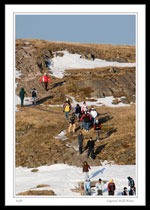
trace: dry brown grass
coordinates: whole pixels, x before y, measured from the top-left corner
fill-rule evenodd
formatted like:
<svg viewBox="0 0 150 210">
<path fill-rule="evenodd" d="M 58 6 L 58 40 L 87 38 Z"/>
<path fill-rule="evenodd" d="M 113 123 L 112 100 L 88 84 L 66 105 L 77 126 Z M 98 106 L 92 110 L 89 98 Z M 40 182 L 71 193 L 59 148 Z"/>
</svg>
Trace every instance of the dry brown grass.
<svg viewBox="0 0 150 210">
<path fill-rule="evenodd" d="M 50 50 L 54 52 L 54 51 L 67 50 L 72 53 L 85 54 L 87 54 L 86 55 L 90 53 L 95 55 L 95 57 L 107 60 L 117 60 L 129 62 L 135 62 L 135 46 L 120 45 L 102 44 L 96 44 L 90 43 L 92 44 L 82 43 L 62 42 L 54 42 L 42 40 L 34 39 L 25 39 L 28 41 L 33 45 L 36 50 L 35 58 L 36 57 L 37 58 L 43 56 L 43 52 L 42 51 Z M 16 47 L 21 47 L 19 46 L 23 45 L 25 40 L 21 39 L 17 40 L 16 41 Z"/>
<path fill-rule="evenodd" d="M 81 160 L 85 159 L 86 152 L 81 156 L 72 148 L 66 147 L 67 141 L 70 145 L 74 145 L 78 146 L 77 141 L 77 132 L 74 137 L 70 134 L 67 134 L 68 140 L 64 141 L 59 140 L 54 138 L 56 136 L 63 130 L 68 129 L 68 123 L 65 118 L 62 108 L 58 107 L 55 108 L 46 106 L 41 106 L 43 110 L 32 109 L 31 107 L 27 107 L 21 108 L 22 112 L 17 112 L 16 115 L 16 166 L 22 165 L 23 166 L 35 168 L 41 165 L 50 165 L 54 163 L 66 163 L 75 165 L 79 165 L 83 162 Z M 97 161 L 112 160 L 117 164 L 135 164 L 136 145 L 135 134 L 135 105 L 132 105 L 129 107 L 112 108 L 103 106 L 97 107 L 97 110 L 100 114 L 99 118 L 102 118 L 108 116 L 113 118 L 107 121 L 102 124 L 101 136 L 102 140 L 100 142 L 96 142 L 95 147 L 95 151 L 97 151 L 96 158 L 93 162 L 89 163 L 92 165 L 98 164 Z M 85 136 L 84 145 L 85 146 L 90 136 L 96 139 L 96 133 L 92 128 L 88 133 L 84 133 Z M 59 112 L 57 114 L 47 111 Z M 116 132 L 110 132 L 116 129 Z M 110 133 L 109 137 L 106 133 Z"/>
</svg>

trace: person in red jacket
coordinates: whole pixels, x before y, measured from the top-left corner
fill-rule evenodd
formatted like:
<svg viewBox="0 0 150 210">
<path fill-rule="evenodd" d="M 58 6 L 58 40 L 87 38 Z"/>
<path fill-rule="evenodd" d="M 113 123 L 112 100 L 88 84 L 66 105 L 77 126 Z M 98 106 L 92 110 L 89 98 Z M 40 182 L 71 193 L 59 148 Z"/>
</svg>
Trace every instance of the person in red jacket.
<svg viewBox="0 0 150 210">
<path fill-rule="evenodd" d="M 114 183 L 113 179 L 111 179 L 107 187 L 108 191 L 108 195 L 114 195 L 114 192 L 116 189 L 115 183 Z"/>
<path fill-rule="evenodd" d="M 82 120 L 80 121 L 84 120 L 84 128 L 87 133 L 89 130 L 89 126 L 92 118 L 91 117 L 86 111 L 81 118 L 80 120 Z"/>
<path fill-rule="evenodd" d="M 51 81 L 48 75 L 46 74 L 48 73 L 44 73 L 44 74 L 40 80 L 40 84 L 42 82 L 44 85 L 45 90 L 48 91 L 48 87 L 47 89 L 48 85 L 48 82 L 52 82 Z"/>
</svg>

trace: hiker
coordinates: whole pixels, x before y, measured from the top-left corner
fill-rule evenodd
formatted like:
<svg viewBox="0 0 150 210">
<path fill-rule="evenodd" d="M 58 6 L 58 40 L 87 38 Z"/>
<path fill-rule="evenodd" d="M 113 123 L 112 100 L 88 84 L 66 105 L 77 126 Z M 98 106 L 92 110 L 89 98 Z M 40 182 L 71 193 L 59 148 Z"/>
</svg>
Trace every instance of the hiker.
<svg viewBox="0 0 150 210">
<path fill-rule="evenodd" d="M 68 131 L 70 134 L 71 130 L 72 128 L 73 130 L 73 134 L 75 131 L 75 113 L 73 112 L 70 118 Z"/>
<path fill-rule="evenodd" d="M 33 104 L 36 105 L 36 99 L 38 91 L 34 88 L 33 88 L 31 92 L 33 100 Z"/>
<path fill-rule="evenodd" d="M 92 125 L 94 125 L 96 120 L 97 115 L 97 111 L 96 110 L 92 105 L 91 108 L 89 111 L 90 114 L 92 118 Z"/>
<path fill-rule="evenodd" d="M 89 178 L 87 178 L 84 183 L 84 188 L 86 196 L 87 195 L 91 195 L 91 182 Z"/>
<path fill-rule="evenodd" d="M 21 107 L 23 107 L 24 103 L 23 105 L 24 101 L 24 97 L 26 93 L 24 89 L 25 88 L 21 88 L 20 93 L 19 91 L 19 95 L 21 100 Z"/>
<path fill-rule="evenodd" d="M 113 180 L 114 179 L 111 179 L 107 187 L 108 191 L 108 195 L 114 195 L 114 192 L 116 188 L 115 184 Z"/>
<path fill-rule="evenodd" d="M 78 139 L 79 149 L 79 154 L 82 154 L 83 150 L 83 146 L 84 134 L 83 136 L 82 131 L 80 131 L 78 135 Z"/>
<path fill-rule="evenodd" d="M 79 104 L 77 104 L 75 108 L 75 113 L 78 121 L 79 123 L 79 117 L 81 112 L 81 108 Z"/>
<path fill-rule="evenodd" d="M 124 191 L 122 193 L 123 197 L 125 195 L 129 195 L 127 193 L 127 187 L 124 187 Z"/>
<path fill-rule="evenodd" d="M 133 179 L 132 177 L 131 179 L 130 175 L 128 178 L 127 176 L 128 182 L 128 186 L 130 186 L 130 191 L 132 187 L 135 187 L 135 183 Z"/>
<path fill-rule="evenodd" d="M 95 57 L 92 53 L 91 55 L 91 59 L 92 58 L 94 62 L 95 58 Z"/>
<path fill-rule="evenodd" d="M 63 112 L 65 112 L 66 119 L 68 120 L 69 118 L 69 114 L 72 108 L 70 102 L 68 98 L 67 98 L 63 105 Z"/>
<path fill-rule="evenodd" d="M 83 163 L 83 167 L 82 170 L 84 174 L 85 172 L 85 179 L 89 178 L 89 169 L 91 169 L 88 163 L 86 162 L 88 161 L 84 161 Z"/>
<path fill-rule="evenodd" d="M 88 149 L 88 151 L 87 158 L 91 157 L 93 160 L 95 157 L 94 152 L 94 148 L 95 140 L 91 139 L 93 138 L 91 136 L 90 139 L 89 139 L 85 148 L 85 150 Z"/>
<path fill-rule="evenodd" d="M 84 115 L 84 111 L 81 111 L 80 115 L 79 116 L 80 121 L 81 125 L 80 123 L 80 128 L 83 129 L 84 127 L 84 119 L 82 117 Z M 80 119 L 82 118 L 82 120 Z"/>
<path fill-rule="evenodd" d="M 135 190 L 134 186 L 132 186 L 129 192 L 129 195 L 135 195 L 135 191 L 134 188 Z"/>
<path fill-rule="evenodd" d="M 91 117 L 86 111 L 85 114 L 83 114 L 82 118 L 81 116 L 81 121 L 84 120 L 84 128 L 87 133 L 89 130 L 89 126 L 91 121 Z"/>
<path fill-rule="evenodd" d="M 99 142 L 100 138 L 100 133 L 102 125 L 100 124 L 99 120 L 96 120 L 95 124 L 94 125 L 94 130 L 96 131 L 97 135 L 97 139 Z"/>
<path fill-rule="evenodd" d="M 102 183 L 102 179 L 100 178 L 96 184 L 96 187 L 97 195 L 103 195 L 102 190 L 103 185 L 104 187 L 104 183 Z"/>
<path fill-rule="evenodd" d="M 86 112 L 88 111 L 88 109 L 85 101 L 84 100 L 82 107 L 81 106 L 81 111 Z"/>
<path fill-rule="evenodd" d="M 47 89 L 48 85 L 48 82 L 52 82 L 51 81 L 48 75 L 46 74 L 48 73 L 44 73 L 44 74 L 40 80 L 40 83 L 44 84 L 44 87 L 46 91 L 48 91 L 48 87 Z"/>
</svg>

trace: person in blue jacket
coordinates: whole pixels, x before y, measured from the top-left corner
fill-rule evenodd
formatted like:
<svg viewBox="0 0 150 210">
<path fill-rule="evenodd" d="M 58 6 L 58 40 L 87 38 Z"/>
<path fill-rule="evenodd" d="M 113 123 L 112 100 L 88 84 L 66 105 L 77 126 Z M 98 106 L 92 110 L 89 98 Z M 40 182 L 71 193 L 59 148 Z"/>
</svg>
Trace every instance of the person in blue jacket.
<svg viewBox="0 0 150 210">
<path fill-rule="evenodd" d="M 84 183 L 84 188 L 86 196 L 87 195 L 91 195 L 91 182 L 89 178 L 87 178 Z"/>
</svg>

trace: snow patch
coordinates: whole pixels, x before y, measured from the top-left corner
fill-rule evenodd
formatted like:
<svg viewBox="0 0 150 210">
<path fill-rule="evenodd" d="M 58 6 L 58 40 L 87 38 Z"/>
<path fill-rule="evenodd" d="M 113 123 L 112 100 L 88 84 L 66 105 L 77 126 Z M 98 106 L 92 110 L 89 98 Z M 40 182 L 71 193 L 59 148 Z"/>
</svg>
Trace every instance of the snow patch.
<svg viewBox="0 0 150 210">
<path fill-rule="evenodd" d="M 53 72 L 53 76 L 57 77 L 58 78 L 63 78 L 65 71 L 65 70 L 70 69 L 88 69 L 98 67 L 114 66 L 117 67 L 132 67 L 136 65 L 135 63 L 125 63 L 113 62 L 100 59 L 96 59 L 93 61 L 86 59 L 80 58 L 80 55 L 78 54 L 72 54 L 67 51 L 57 51 L 58 53 L 60 52 L 65 54 L 61 57 L 59 56 L 55 56 L 52 59 L 51 71 Z"/>
<path fill-rule="evenodd" d="M 37 168 L 39 171 L 35 173 L 31 172 L 32 168 L 17 167 L 15 171 L 16 176 L 15 181 L 15 194 L 22 192 L 30 190 L 34 188 L 35 189 L 37 185 L 42 184 L 46 184 L 51 186 L 41 189 L 53 190 L 57 196 L 80 196 L 80 194 L 71 191 L 71 189 L 75 189 L 78 185 L 78 182 L 84 181 L 85 176 L 83 172 L 81 167 L 71 166 L 64 164 L 56 164 L 49 166 L 41 166 Z M 115 195 L 120 196 L 123 189 L 126 186 L 129 190 L 127 177 L 129 176 L 134 179 L 136 184 L 136 165 L 117 165 L 109 164 L 105 162 L 102 166 L 92 166 L 89 174 L 91 181 L 96 181 L 100 178 L 107 181 L 103 188 L 103 196 L 108 196 L 107 187 L 109 181 L 112 177 L 116 185 L 116 190 Z M 96 191 L 94 190 L 91 196 L 96 196 Z"/>
</svg>

